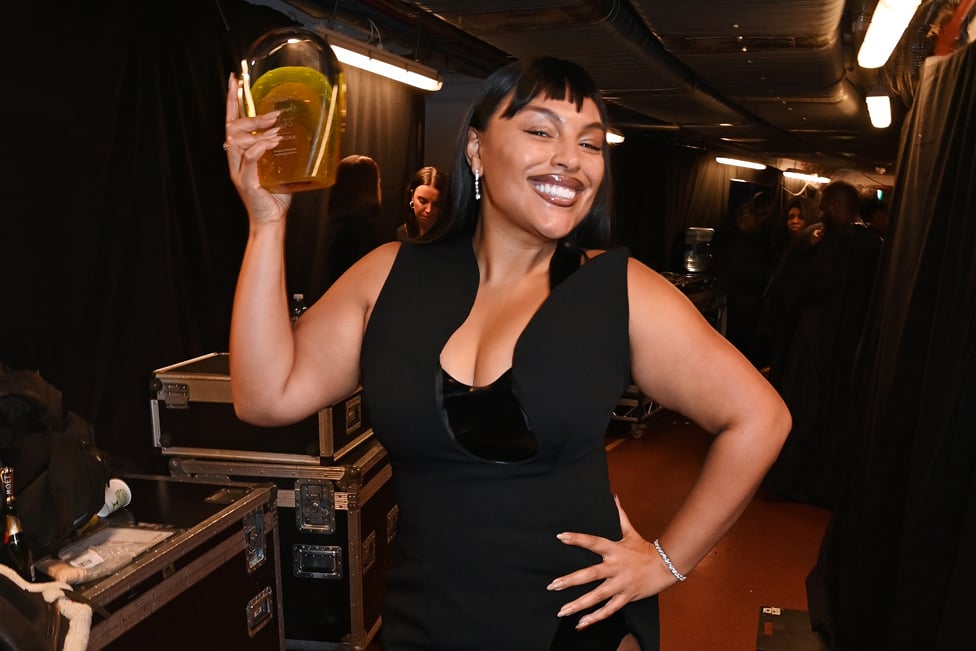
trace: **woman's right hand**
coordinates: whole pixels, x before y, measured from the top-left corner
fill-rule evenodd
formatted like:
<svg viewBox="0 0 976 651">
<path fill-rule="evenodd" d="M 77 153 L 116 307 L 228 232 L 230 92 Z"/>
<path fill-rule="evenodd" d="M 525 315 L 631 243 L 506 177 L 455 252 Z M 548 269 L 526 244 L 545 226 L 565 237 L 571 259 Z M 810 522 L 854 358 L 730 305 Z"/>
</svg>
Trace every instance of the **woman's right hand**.
<svg viewBox="0 0 976 651">
<path fill-rule="evenodd" d="M 257 167 L 258 160 L 280 143 L 279 128 L 274 126 L 280 112 L 275 111 L 251 118 L 241 116 L 238 95 L 238 83 L 235 73 L 229 76 L 226 106 L 225 145 L 231 179 L 247 209 L 253 225 L 283 220 L 291 202 L 291 195 L 271 193 L 260 185 Z"/>
</svg>

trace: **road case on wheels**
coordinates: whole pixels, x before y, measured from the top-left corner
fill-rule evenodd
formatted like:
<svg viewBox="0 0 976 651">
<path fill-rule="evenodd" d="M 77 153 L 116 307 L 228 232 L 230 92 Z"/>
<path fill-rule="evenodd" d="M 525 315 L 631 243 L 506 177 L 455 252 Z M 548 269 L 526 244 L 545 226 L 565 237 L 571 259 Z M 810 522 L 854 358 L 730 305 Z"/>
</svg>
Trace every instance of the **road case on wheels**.
<svg viewBox="0 0 976 651">
<path fill-rule="evenodd" d="M 149 475 L 128 475 L 123 478 L 132 491 L 131 504 L 81 532 L 54 556 L 37 562 L 42 570 L 51 563 L 69 563 L 74 569 L 83 568 L 86 575 L 74 588 L 95 606 L 87 650 L 146 651 L 185 649 L 233 649 L 237 651 L 279 651 L 284 645 L 275 485 L 268 483 L 217 482 Z"/>
<path fill-rule="evenodd" d="M 283 611 L 286 648 L 361 651 L 375 638 L 380 626 L 386 574 L 393 561 L 393 546 L 397 529 L 397 511 L 391 479 L 392 471 L 385 449 L 374 440 L 343 465 L 315 466 L 296 464 L 240 462 L 174 456 L 168 461 L 172 476 L 251 482 L 271 480 L 277 487 L 277 507 L 280 525 Z"/>
<path fill-rule="evenodd" d="M 247 461 L 313 465 L 332 465 L 373 439 L 360 387 L 344 399 L 293 425 L 273 428 L 254 426 L 237 419 L 233 408 L 230 385 L 229 354 L 215 352 L 156 369 L 150 379 L 150 408 L 154 446 L 162 455 Z"/>
<path fill-rule="evenodd" d="M 628 423 L 631 435 L 635 438 L 640 438 L 644 435 L 648 420 L 655 415 L 663 410 L 663 407 L 643 394 L 636 385 L 628 385 L 616 406 L 611 412 L 611 420 Z"/>
</svg>

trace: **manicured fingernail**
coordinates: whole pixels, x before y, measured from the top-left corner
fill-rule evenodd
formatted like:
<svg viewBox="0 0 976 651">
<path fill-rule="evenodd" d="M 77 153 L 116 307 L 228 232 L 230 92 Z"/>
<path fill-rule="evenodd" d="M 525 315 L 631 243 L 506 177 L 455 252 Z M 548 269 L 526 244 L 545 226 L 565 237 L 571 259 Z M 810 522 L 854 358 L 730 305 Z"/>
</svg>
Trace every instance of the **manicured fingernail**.
<svg viewBox="0 0 976 651">
<path fill-rule="evenodd" d="M 584 616 L 578 623 L 576 627 L 576 630 L 580 630 L 590 625 L 591 621 L 591 620 L 585 617 Z"/>
<path fill-rule="evenodd" d="M 560 533 L 555 536 L 561 541 L 563 541 L 568 538 L 568 534 L 566 533 Z"/>
<path fill-rule="evenodd" d="M 571 614 L 571 610 L 567 607 L 563 607 L 557 614 L 557 617 L 563 617 L 569 614 Z"/>
<path fill-rule="evenodd" d="M 558 579 L 553 581 L 547 586 L 547 590 L 553 591 L 562 590 L 563 585 L 561 580 Z"/>
</svg>

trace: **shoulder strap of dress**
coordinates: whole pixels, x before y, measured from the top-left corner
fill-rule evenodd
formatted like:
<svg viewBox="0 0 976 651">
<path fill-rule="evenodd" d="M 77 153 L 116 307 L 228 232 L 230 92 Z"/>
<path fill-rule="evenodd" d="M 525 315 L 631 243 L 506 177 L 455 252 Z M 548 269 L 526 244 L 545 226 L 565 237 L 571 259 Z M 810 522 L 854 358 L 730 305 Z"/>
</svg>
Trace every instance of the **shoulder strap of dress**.
<svg viewBox="0 0 976 651">
<path fill-rule="evenodd" d="M 552 290 L 577 270 L 581 267 L 586 253 L 578 247 L 561 241 L 557 246 L 553 255 L 550 261 L 549 271 L 550 281 L 550 290 Z"/>
</svg>

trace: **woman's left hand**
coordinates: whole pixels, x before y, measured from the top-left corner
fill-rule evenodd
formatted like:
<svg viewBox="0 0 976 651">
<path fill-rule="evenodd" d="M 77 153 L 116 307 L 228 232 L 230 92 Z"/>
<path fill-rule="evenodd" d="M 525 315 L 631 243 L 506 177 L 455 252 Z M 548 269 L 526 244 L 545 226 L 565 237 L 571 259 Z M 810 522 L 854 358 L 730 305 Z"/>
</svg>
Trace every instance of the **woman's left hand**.
<svg viewBox="0 0 976 651">
<path fill-rule="evenodd" d="M 616 541 L 588 534 L 571 532 L 561 533 L 557 537 L 562 543 L 587 549 L 601 557 L 601 562 L 556 579 L 548 586 L 548 590 L 558 591 L 569 587 L 599 582 L 597 586 L 574 601 L 564 604 L 558 613 L 558 617 L 567 617 L 606 601 L 603 606 L 581 618 L 576 628 L 581 629 L 607 618 L 630 602 L 652 596 L 676 582 L 661 560 L 653 545 L 641 537 L 633 527 L 620 504 L 619 499 L 615 496 L 623 537 Z"/>
</svg>

